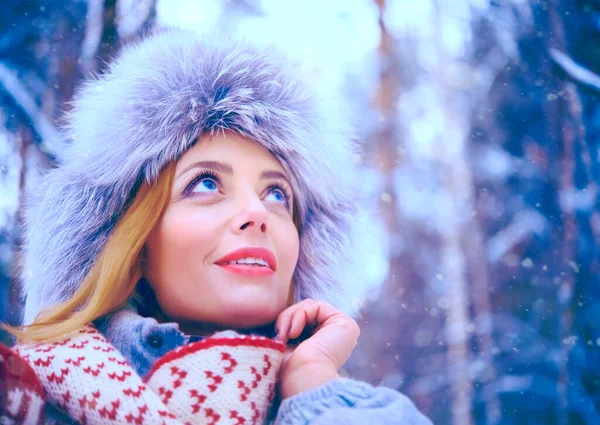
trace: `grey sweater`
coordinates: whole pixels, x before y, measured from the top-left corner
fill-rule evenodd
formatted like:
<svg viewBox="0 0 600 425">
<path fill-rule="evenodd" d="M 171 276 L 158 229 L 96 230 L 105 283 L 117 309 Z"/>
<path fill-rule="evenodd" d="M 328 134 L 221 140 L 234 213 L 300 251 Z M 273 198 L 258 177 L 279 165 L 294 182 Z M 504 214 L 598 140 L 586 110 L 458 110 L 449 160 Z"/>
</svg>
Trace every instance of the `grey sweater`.
<svg viewBox="0 0 600 425">
<path fill-rule="evenodd" d="M 383 387 L 374 387 L 366 383 L 344 378 L 340 378 L 329 382 L 314 390 L 296 395 L 286 399 L 281 403 L 275 421 L 275 425 L 297 425 L 301 424 L 322 425 L 344 424 L 351 425 L 377 424 L 386 425 L 432 425 L 431 421 L 420 412 L 411 400 L 399 392 Z"/>
<path fill-rule="evenodd" d="M 309 424 L 314 425 L 361 424 L 432 425 L 431 421 L 421 413 L 410 399 L 398 392 L 385 387 L 375 387 L 366 383 L 346 378 L 340 378 L 331 381 L 313 390 L 284 399 L 279 406 L 273 421 L 274 425 L 292 425 Z M 123 355 L 143 378 L 148 373 L 154 362 L 171 350 L 189 342 L 190 338 L 182 333 L 174 323 L 159 324 L 155 319 L 140 317 L 134 309 L 126 309 L 95 322 L 96 326 Z"/>
</svg>

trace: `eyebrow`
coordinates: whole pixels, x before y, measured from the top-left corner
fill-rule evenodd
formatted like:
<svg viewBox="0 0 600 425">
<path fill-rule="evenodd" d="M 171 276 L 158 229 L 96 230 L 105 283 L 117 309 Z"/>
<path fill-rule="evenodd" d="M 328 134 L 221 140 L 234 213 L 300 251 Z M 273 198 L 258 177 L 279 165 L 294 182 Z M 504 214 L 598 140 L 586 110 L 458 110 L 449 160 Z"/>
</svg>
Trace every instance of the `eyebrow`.
<svg viewBox="0 0 600 425">
<path fill-rule="evenodd" d="M 214 161 L 200 161 L 189 165 L 185 169 L 180 172 L 176 178 L 178 179 L 189 171 L 196 168 L 204 168 L 209 169 L 226 174 L 233 174 L 233 168 L 231 164 L 226 162 Z M 262 172 L 260 178 L 263 179 L 281 179 L 285 180 L 289 185 L 290 183 L 286 176 L 282 172 L 273 170 L 267 170 Z"/>
<path fill-rule="evenodd" d="M 205 168 L 213 170 L 219 172 L 227 174 L 233 174 L 233 167 L 228 163 L 216 161 L 202 161 L 191 164 L 183 170 L 177 177 L 177 179 L 191 170 L 197 168 Z"/>
<path fill-rule="evenodd" d="M 263 171 L 261 174 L 261 179 L 282 179 L 289 183 L 288 179 L 287 178 L 284 174 L 278 171 Z"/>
</svg>

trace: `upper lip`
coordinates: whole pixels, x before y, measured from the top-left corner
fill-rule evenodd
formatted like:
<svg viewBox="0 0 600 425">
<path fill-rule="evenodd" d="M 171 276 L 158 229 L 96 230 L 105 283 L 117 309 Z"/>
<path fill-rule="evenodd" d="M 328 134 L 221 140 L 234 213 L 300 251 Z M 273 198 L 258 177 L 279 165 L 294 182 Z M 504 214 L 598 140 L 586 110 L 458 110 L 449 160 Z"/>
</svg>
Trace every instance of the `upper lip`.
<svg viewBox="0 0 600 425">
<path fill-rule="evenodd" d="M 238 260 L 244 258 L 255 258 L 262 259 L 268 264 L 270 268 L 274 271 L 276 270 L 276 259 L 274 253 L 268 249 L 259 247 L 245 247 L 234 251 L 226 255 L 217 261 L 216 264 L 225 263 L 231 261 Z"/>
</svg>

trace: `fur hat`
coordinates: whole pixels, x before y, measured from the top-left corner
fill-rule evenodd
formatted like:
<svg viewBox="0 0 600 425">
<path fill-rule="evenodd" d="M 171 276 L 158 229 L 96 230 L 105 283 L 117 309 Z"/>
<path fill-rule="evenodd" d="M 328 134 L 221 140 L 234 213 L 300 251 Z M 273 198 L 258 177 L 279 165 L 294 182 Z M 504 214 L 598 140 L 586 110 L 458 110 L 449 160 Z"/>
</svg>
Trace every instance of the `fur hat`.
<svg viewBox="0 0 600 425">
<path fill-rule="evenodd" d="M 308 79 L 302 67 L 273 47 L 218 34 L 204 35 L 188 30 L 170 29 L 159 31 L 139 42 L 125 47 L 104 75 L 86 82 L 75 95 L 65 128 L 66 144 L 58 159 L 59 166 L 47 172 L 36 192 L 26 198 L 25 211 L 24 260 L 21 278 L 25 301 L 24 324 L 30 324 L 43 307 L 68 299 L 82 282 L 126 207 L 143 181 L 153 184 L 165 165 L 180 158 L 204 132 L 231 130 L 260 143 L 278 159 L 291 178 L 301 219 L 300 254 L 295 273 L 295 296 L 297 300 L 309 297 L 326 301 L 351 314 L 356 311 L 359 299 L 373 282 L 364 264 L 382 264 L 382 243 L 374 238 L 374 221 L 360 210 L 354 148 L 344 112 L 325 89 L 317 87 L 318 81 Z"/>
</svg>

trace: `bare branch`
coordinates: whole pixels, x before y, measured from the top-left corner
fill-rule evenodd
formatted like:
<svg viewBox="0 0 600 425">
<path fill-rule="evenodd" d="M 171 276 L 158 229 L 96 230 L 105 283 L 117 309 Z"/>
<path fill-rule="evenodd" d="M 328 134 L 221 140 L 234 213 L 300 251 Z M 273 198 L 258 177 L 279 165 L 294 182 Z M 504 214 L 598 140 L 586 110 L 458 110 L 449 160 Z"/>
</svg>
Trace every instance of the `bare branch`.
<svg viewBox="0 0 600 425">
<path fill-rule="evenodd" d="M 550 48 L 550 55 L 555 62 L 570 76 L 575 80 L 590 87 L 600 91 L 600 76 L 578 64 L 567 55 L 554 48 Z"/>
<path fill-rule="evenodd" d="M 508 226 L 501 230 L 489 240 L 487 250 L 489 263 L 494 263 L 501 259 L 504 255 L 512 250 L 514 246 L 518 245 L 528 236 L 533 233 L 541 233 L 547 224 L 545 219 L 539 212 L 532 210 L 526 210 L 518 213 L 512 222 Z"/>
<path fill-rule="evenodd" d="M 54 157 L 60 150 L 61 137 L 58 131 L 52 123 L 41 111 L 34 100 L 16 74 L 16 73 L 0 62 L 0 85 L 4 87 L 5 91 L 12 97 L 15 102 L 29 118 L 41 141 L 39 145 L 41 150 Z"/>
<path fill-rule="evenodd" d="M 104 24 L 103 17 L 103 0 L 88 0 L 88 5 L 85 36 L 82 44 L 80 60 L 84 72 L 90 72 L 94 70 L 95 64 L 94 58 L 98 50 L 102 37 L 102 33 Z"/>
<path fill-rule="evenodd" d="M 118 0 L 116 7 L 116 25 L 119 36 L 123 39 L 129 38 L 137 34 L 140 29 L 144 24 L 150 15 L 155 3 L 155 0 Z"/>
</svg>

